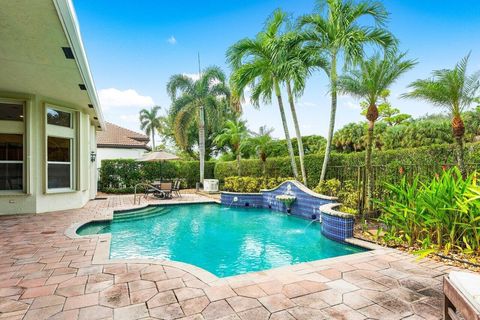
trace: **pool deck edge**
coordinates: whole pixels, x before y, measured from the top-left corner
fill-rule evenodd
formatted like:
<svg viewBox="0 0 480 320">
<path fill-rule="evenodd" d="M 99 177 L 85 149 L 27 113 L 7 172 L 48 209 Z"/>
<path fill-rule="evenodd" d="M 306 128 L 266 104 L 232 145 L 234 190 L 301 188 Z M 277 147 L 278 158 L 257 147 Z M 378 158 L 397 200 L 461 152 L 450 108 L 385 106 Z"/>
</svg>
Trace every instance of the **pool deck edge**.
<svg viewBox="0 0 480 320">
<path fill-rule="evenodd" d="M 140 206 L 134 206 L 120 210 L 108 209 L 107 214 L 108 218 L 86 220 L 74 223 L 64 231 L 64 235 L 72 239 L 89 238 L 97 239 L 97 243 L 92 260 L 92 264 L 97 265 L 124 263 L 154 264 L 174 267 L 190 273 L 205 283 L 211 286 L 222 285 L 226 282 L 235 281 L 247 275 L 262 273 L 269 275 L 274 275 L 283 270 L 295 270 L 310 266 L 326 266 L 340 262 L 353 257 L 369 256 L 383 253 L 392 249 L 355 238 L 349 238 L 345 239 L 346 243 L 367 249 L 368 251 L 355 253 L 334 257 L 310 261 L 258 271 L 251 272 L 243 274 L 224 277 L 219 277 L 202 268 L 195 265 L 177 261 L 161 259 L 110 259 L 111 233 L 104 234 L 88 235 L 81 236 L 77 234 L 77 230 L 82 226 L 87 223 L 95 221 L 112 221 L 114 212 L 119 211 L 125 211 L 141 209 L 151 206 L 159 206 L 185 204 L 221 203 L 212 199 L 184 203 L 180 202 L 156 204 L 148 204 Z"/>
</svg>

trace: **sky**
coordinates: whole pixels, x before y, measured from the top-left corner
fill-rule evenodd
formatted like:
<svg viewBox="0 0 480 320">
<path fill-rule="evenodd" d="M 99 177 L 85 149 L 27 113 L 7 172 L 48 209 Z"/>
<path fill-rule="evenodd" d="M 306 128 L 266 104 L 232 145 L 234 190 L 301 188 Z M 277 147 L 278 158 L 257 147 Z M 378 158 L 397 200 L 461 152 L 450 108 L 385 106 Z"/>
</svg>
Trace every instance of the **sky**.
<svg viewBox="0 0 480 320">
<path fill-rule="evenodd" d="M 198 75 L 197 53 L 200 54 L 202 68 L 212 65 L 218 65 L 229 75 L 230 70 L 225 60 L 225 53 L 228 47 L 244 37 L 252 37 L 263 28 L 265 19 L 277 8 L 281 8 L 295 17 L 312 12 L 315 5 L 315 0 L 179 0 L 171 1 L 159 0 L 73 0 L 92 72 L 106 120 L 139 132 L 138 111 L 159 104 L 164 114 L 171 102 L 166 92 L 166 84 L 172 74 Z M 422 101 L 399 99 L 400 94 L 406 92 L 408 84 L 416 79 L 429 77 L 431 70 L 453 67 L 459 60 L 470 52 L 470 71 L 480 70 L 480 0 L 383 0 L 390 15 L 388 28 L 400 41 L 400 50 L 409 52 L 407 57 L 418 60 L 418 65 L 391 87 L 391 103 L 405 113 L 420 116 L 442 111 Z M 297 111 L 302 135 L 326 135 L 329 121 L 330 103 L 328 92 L 328 78 L 319 72 L 312 75 L 308 82 L 304 95 L 297 100 Z M 244 110 L 243 118 L 247 120 L 250 130 L 257 131 L 262 124 L 274 128 L 273 136 L 280 138 L 284 136 L 277 104 L 263 105 L 258 110 L 247 104 L 243 106 Z M 337 129 L 348 123 L 361 120 L 359 101 L 347 96 L 340 96 L 336 122 Z M 294 128 L 288 111 L 290 135 L 294 134 Z"/>
</svg>

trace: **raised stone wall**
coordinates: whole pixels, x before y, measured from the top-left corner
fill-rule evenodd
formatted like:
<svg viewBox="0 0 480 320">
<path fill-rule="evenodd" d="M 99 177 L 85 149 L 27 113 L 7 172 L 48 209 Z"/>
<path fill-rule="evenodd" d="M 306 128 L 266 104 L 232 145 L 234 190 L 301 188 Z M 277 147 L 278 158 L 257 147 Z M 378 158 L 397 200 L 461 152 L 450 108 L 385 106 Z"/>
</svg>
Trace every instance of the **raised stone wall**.
<svg viewBox="0 0 480 320">
<path fill-rule="evenodd" d="M 228 206 L 243 207 L 265 208 L 287 213 L 287 207 L 280 201 L 275 198 L 279 195 L 288 195 L 295 196 L 296 200 L 292 205 L 289 213 L 303 218 L 315 220 L 320 219 L 322 223 L 322 233 L 327 237 L 337 241 L 342 241 L 353 236 L 353 231 L 354 219 L 353 215 L 343 213 L 335 211 L 332 208 L 339 205 L 336 197 L 330 197 L 318 194 L 312 191 L 297 181 L 285 181 L 276 188 L 267 190 L 263 190 L 259 193 L 247 193 L 221 192 L 221 203 Z"/>
</svg>

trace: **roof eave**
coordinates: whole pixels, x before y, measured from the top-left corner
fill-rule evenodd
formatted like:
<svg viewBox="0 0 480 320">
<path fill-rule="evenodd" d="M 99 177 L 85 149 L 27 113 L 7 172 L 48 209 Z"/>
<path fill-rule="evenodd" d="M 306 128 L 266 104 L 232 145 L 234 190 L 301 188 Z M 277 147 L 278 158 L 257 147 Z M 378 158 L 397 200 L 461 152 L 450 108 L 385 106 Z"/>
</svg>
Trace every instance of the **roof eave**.
<svg viewBox="0 0 480 320">
<path fill-rule="evenodd" d="M 101 143 L 97 143 L 97 148 L 104 148 L 123 149 L 140 149 L 147 150 L 147 151 L 151 150 L 149 146 L 130 145 L 109 144 Z"/>
<path fill-rule="evenodd" d="M 94 110 L 98 119 L 99 124 L 102 130 L 105 130 L 106 126 L 101 107 L 95 86 L 90 70 L 85 50 L 81 38 L 79 25 L 73 5 L 71 0 L 53 0 L 55 6 L 64 30 L 66 36 L 72 50 L 73 51 L 78 68 Z"/>
</svg>

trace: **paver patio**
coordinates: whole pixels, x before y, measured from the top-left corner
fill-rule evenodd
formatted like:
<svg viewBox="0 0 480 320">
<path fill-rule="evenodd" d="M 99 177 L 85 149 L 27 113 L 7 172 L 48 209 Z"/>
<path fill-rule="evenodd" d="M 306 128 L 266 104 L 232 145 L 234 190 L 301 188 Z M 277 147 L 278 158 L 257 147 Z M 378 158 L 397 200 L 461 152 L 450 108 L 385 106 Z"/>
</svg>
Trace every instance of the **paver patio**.
<svg viewBox="0 0 480 320">
<path fill-rule="evenodd" d="M 441 287 L 443 275 L 456 268 L 426 259 L 419 262 L 414 256 L 392 249 L 381 249 L 353 255 L 307 263 L 227 278 L 206 277 L 195 269 L 167 263 L 110 263 L 95 264 L 94 255 L 101 237 L 70 238 L 64 233 L 72 224 L 94 219 L 111 217 L 113 209 L 133 208 L 133 196 L 110 196 L 105 200 L 91 201 L 82 209 L 35 215 L 0 217 L 0 319 L 165 319 L 207 319 L 241 320 L 325 319 L 441 319 L 442 303 Z M 199 196 L 185 194 L 181 201 L 199 200 Z"/>
</svg>

